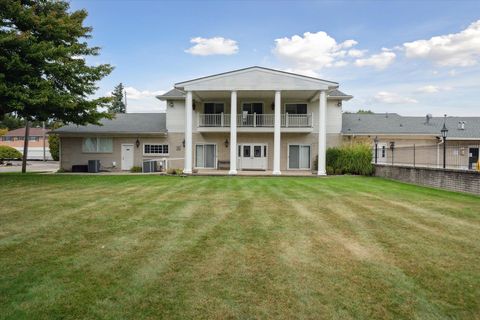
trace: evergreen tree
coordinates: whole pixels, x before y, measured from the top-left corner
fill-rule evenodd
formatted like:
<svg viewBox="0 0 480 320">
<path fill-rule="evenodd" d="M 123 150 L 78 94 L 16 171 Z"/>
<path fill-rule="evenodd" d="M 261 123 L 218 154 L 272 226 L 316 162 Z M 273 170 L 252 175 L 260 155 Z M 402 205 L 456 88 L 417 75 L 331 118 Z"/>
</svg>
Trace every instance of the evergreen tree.
<svg viewBox="0 0 480 320">
<path fill-rule="evenodd" d="M 112 113 L 126 113 L 126 106 L 123 100 L 124 98 L 124 88 L 122 83 L 118 84 L 120 85 L 115 86 L 114 90 L 112 94 L 112 100 L 111 104 L 108 108 L 109 112 Z"/>
<path fill-rule="evenodd" d="M 96 83 L 111 72 L 112 67 L 107 64 L 88 66 L 84 57 L 99 55 L 99 47 L 90 47 L 86 41 L 91 36 L 92 28 L 82 25 L 88 13 L 84 10 L 70 11 L 69 3 L 64 0 L 0 0 L 0 121 L 7 114 L 15 113 L 19 117 L 26 120 L 26 135 L 28 135 L 29 122 L 54 120 L 77 124 L 97 123 L 102 118 L 111 116 L 106 112 L 100 111 L 99 107 L 107 107 L 110 99 L 105 97 L 89 99 L 97 90 Z M 25 138 L 24 156 L 26 160 L 28 148 L 28 137 Z"/>
</svg>

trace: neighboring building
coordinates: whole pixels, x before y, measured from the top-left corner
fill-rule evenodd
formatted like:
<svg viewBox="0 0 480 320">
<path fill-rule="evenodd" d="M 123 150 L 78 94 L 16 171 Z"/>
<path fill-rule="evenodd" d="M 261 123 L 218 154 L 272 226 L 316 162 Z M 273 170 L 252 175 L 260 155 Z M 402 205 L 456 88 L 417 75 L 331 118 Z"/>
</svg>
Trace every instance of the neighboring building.
<svg viewBox="0 0 480 320">
<path fill-rule="evenodd" d="M 390 163 L 412 165 L 439 167 L 443 167 L 443 140 L 441 132 L 444 124 L 448 130 L 447 134 L 446 155 L 446 167 L 450 168 L 467 169 L 473 170 L 479 158 L 480 138 L 480 117 L 433 117 L 429 115 L 423 117 L 401 116 L 395 113 L 384 113 L 380 114 L 343 114 L 342 133 L 346 141 L 368 140 L 374 148 L 373 140 L 377 137 L 377 163 Z M 393 142 L 394 151 L 390 150 Z"/>
<path fill-rule="evenodd" d="M 47 160 L 52 159 L 50 153 L 48 141 L 48 130 L 46 129 L 32 127 L 34 128 L 29 128 L 28 159 L 43 159 L 44 151 L 45 147 L 45 156 Z M 20 128 L 14 130 L 8 131 L 5 135 L 0 137 L 0 145 L 6 145 L 14 148 L 23 153 L 24 140 L 25 132 L 25 128 Z"/>
<path fill-rule="evenodd" d="M 128 170 L 133 166 L 141 166 L 143 160 L 150 159 L 164 160 L 169 167 L 183 168 L 186 174 L 195 170 L 227 169 L 230 174 L 236 174 L 238 170 L 265 170 L 277 175 L 286 170 L 305 171 L 309 172 L 313 170 L 314 159 L 319 155 L 319 175 L 324 175 L 326 148 L 340 144 L 342 140 L 342 102 L 353 97 L 338 90 L 339 84 L 331 81 L 259 67 L 252 67 L 177 83 L 172 90 L 158 97 L 167 103 L 167 114 L 118 114 L 114 120 L 102 120 L 103 126 L 66 126 L 54 131 L 61 136 L 60 167 L 70 171 L 73 165 L 86 165 L 88 160 L 100 160 L 103 168 Z"/>
</svg>

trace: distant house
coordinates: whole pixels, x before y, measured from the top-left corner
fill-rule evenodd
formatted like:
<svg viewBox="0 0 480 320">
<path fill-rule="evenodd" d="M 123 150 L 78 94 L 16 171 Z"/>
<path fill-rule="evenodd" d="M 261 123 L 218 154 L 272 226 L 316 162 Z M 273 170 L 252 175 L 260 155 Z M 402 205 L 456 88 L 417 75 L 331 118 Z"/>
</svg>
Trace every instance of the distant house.
<svg viewBox="0 0 480 320">
<path fill-rule="evenodd" d="M 49 150 L 47 129 L 39 128 L 29 128 L 29 140 L 28 159 L 43 159 L 44 148 L 45 146 L 45 151 L 46 159 L 51 160 L 50 150 Z M 20 128 L 14 130 L 8 131 L 5 135 L 0 137 L 0 145 L 4 145 L 12 147 L 23 153 L 23 149 L 25 132 L 25 128 Z"/>
<path fill-rule="evenodd" d="M 443 140 L 441 131 L 444 124 L 448 130 L 447 134 L 446 157 L 446 168 L 452 168 L 473 170 L 479 158 L 480 140 L 480 117 L 433 117 L 429 115 L 424 117 L 412 116 L 404 116 L 394 113 L 379 113 L 375 114 L 343 114 L 342 121 L 342 133 L 345 141 L 352 141 L 365 140 L 370 142 L 374 148 L 374 139 L 377 138 L 377 162 L 389 164 L 393 161 L 395 164 L 416 165 L 420 166 L 443 167 Z M 394 153 L 390 150 L 393 145 Z"/>
</svg>

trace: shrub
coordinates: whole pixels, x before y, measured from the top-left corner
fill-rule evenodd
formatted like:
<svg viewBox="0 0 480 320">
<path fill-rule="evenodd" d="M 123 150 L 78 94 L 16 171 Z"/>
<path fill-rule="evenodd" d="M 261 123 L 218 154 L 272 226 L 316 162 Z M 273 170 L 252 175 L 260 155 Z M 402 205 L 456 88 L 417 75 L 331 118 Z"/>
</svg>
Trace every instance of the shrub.
<svg viewBox="0 0 480 320">
<path fill-rule="evenodd" d="M 181 175 L 183 174 L 183 170 L 182 169 L 174 168 L 169 168 L 167 172 L 168 174 L 175 175 Z"/>
<path fill-rule="evenodd" d="M 331 167 L 334 174 L 345 174 L 368 175 L 372 175 L 374 168 L 372 164 L 372 155 L 370 146 L 367 144 L 354 144 L 352 145 L 346 145 L 339 147 L 329 148 L 326 155 L 327 167 Z"/>
<path fill-rule="evenodd" d="M 49 145 L 50 153 L 54 161 L 59 161 L 59 145 L 60 139 L 58 135 L 56 134 L 50 134 L 48 137 L 48 141 Z"/>
<path fill-rule="evenodd" d="M 130 172 L 135 173 L 139 173 L 143 171 L 142 168 L 143 167 L 137 166 L 133 166 L 130 170 Z"/>
<path fill-rule="evenodd" d="M 22 153 L 17 150 L 16 149 L 9 146 L 0 146 L 0 162 L 4 161 L 2 160 L 13 159 L 21 159 L 22 157 Z"/>
</svg>

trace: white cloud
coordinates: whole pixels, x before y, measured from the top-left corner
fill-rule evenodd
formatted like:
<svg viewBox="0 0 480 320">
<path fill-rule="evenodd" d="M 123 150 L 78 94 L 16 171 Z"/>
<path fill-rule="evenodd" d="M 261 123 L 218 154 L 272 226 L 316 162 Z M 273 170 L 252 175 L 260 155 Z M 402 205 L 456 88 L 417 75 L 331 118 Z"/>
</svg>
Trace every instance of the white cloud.
<svg viewBox="0 0 480 320">
<path fill-rule="evenodd" d="M 125 87 L 125 89 L 127 96 L 127 100 L 137 100 L 144 99 L 150 97 L 154 97 L 157 95 L 163 94 L 166 91 L 159 90 L 159 91 L 139 90 L 133 87 Z"/>
<path fill-rule="evenodd" d="M 230 55 L 234 54 L 238 52 L 239 48 L 236 41 L 228 39 L 221 37 L 205 38 L 199 37 L 195 37 L 189 41 L 195 45 L 184 51 L 194 55 L 206 56 L 211 55 Z"/>
<path fill-rule="evenodd" d="M 325 32 L 321 31 L 316 33 L 306 32 L 303 36 L 295 35 L 290 38 L 286 37 L 277 39 L 273 52 L 276 56 L 292 67 L 289 70 L 299 73 L 311 75 L 317 75 L 316 71 L 326 67 L 341 67 L 349 64 L 344 59 L 349 51 L 354 49 L 346 50 L 358 44 L 356 40 L 349 40 L 339 43 Z"/>
<path fill-rule="evenodd" d="M 433 93 L 437 93 L 443 91 L 447 91 L 452 90 L 452 87 L 446 86 L 444 87 L 432 85 L 425 85 L 427 86 L 423 86 L 417 89 L 416 92 L 421 93 L 429 93 L 429 94 Z"/>
<path fill-rule="evenodd" d="M 465 67 L 477 64 L 480 60 L 480 20 L 469 25 L 465 30 L 458 33 L 438 36 L 433 37 L 427 40 L 420 40 L 404 43 L 406 57 L 411 58 L 423 58 L 428 59 L 440 66 L 446 66 Z"/>
<path fill-rule="evenodd" d="M 418 101 L 412 98 L 411 98 L 394 93 L 385 91 L 379 91 L 374 97 L 375 102 L 390 104 L 403 104 L 418 103 Z"/>
<path fill-rule="evenodd" d="M 348 52 L 348 56 L 355 58 L 359 58 L 363 57 L 367 50 L 351 49 Z"/>
<path fill-rule="evenodd" d="M 356 66 L 361 67 L 370 66 L 375 68 L 376 69 L 380 70 L 384 69 L 390 65 L 395 60 L 396 56 L 396 54 L 388 49 L 384 48 L 383 48 L 381 53 L 371 55 L 370 57 L 356 60 L 355 63 Z"/>
<path fill-rule="evenodd" d="M 135 88 L 130 86 L 131 87 L 125 87 L 127 98 L 127 113 L 150 113 L 165 112 L 166 108 L 166 103 L 157 99 L 156 96 L 167 92 L 163 90 L 154 91 L 146 90 L 139 90 Z M 111 96 L 112 92 L 111 91 L 106 93 L 107 96 Z"/>
</svg>

